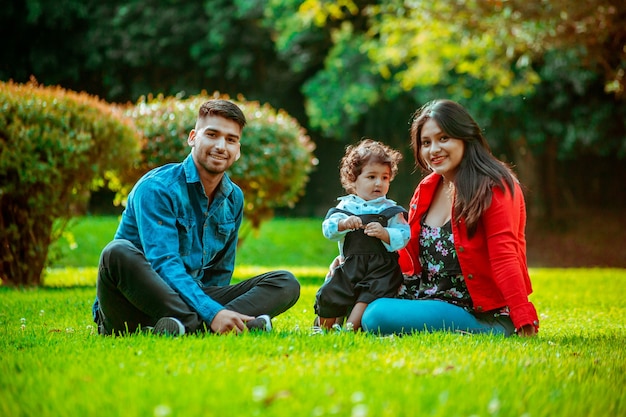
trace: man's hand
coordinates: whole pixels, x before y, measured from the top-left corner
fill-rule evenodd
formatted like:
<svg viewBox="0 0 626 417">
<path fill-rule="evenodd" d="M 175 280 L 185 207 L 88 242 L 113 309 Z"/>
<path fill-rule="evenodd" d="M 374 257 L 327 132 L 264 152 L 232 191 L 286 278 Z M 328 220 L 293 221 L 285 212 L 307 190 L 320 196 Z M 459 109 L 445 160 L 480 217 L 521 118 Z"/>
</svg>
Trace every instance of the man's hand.
<svg viewBox="0 0 626 417">
<path fill-rule="evenodd" d="M 229 310 L 224 309 L 217 313 L 210 325 L 211 330 L 216 333 L 219 334 L 234 332 L 238 334 L 242 332 L 246 329 L 245 322 L 255 319 L 254 317 L 242 314 Z"/>
</svg>

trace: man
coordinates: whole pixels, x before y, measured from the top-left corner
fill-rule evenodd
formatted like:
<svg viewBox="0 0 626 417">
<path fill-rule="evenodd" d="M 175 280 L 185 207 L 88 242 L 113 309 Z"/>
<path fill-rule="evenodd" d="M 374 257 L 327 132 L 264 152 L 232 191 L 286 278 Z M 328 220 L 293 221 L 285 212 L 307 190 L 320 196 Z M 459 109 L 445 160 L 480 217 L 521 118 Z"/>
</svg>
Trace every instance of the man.
<svg viewBox="0 0 626 417">
<path fill-rule="evenodd" d="M 123 333 L 149 328 L 155 333 L 177 335 L 191 332 L 210 331 L 216 333 L 240 332 L 250 329 L 272 330 L 270 318 L 282 313 L 295 304 L 300 295 L 300 284 L 289 271 L 273 271 L 230 286 L 238 237 L 243 213 L 243 193 L 225 172 L 241 156 L 240 141 L 246 118 L 238 106 L 228 100 L 211 100 L 201 105 L 195 127 L 188 135 L 190 154 L 182 163 L 168 164 L 150 171 L 137 182 L 131 192 L 114 240 L 106 246 L 101 255 L 97 284 L 97 296 L 93 308 L 94 319 L 101 334 Z"/>
</svg>

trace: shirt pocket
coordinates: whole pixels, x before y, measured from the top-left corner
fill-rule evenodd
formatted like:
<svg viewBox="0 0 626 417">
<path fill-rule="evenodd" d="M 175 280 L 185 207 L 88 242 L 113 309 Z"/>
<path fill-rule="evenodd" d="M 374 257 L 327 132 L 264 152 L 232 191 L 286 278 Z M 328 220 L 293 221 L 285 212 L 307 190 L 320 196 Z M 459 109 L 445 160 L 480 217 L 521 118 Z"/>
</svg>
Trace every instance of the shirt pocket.
<svg viewBox="0 0 626 417">
<path fill-rule="evenodd" d="M 194 238 L 195 224 L 193 220 L 185 218 L 176 218 L 176 226 L 178 231 L 179 245 L 179 252 L 181 256 L 186 257 L 190 255 L 192 251 Z"/>
<path fill-rule="evenodd" d="M 233 221 L 223 221 L 218 224 L 217 229 L 217 233 L 219 238 L 224 242 L 226 242 L 229 238 L 235 231 L 235 222 Z"/>
</svg>

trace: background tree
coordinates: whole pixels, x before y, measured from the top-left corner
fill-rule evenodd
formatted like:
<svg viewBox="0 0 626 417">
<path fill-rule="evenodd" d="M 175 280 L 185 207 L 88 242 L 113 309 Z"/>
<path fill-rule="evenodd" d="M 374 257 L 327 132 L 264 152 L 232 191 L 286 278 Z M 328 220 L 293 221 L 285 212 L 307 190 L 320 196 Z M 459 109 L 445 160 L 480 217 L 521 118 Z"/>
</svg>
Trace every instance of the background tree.
<svg viewBox="0 0 626 417">
<path fill-rule="evenodd" d="M 625 195 L 616 179 L 624 148 L 623 95 L 625 4 L 608 0 L 573 2 L 566 0 L 483 0 L 426 2 L 414 0 L 275 0 L 245 1 L 207 0 L 184 5 L 168 0 L 114 0 L 110 2 L 64 0 L 62 6 L 42 0 L 10 1 L 0 11 L 0 31 L 14 41 L 0 52 L 0 78 L 26 81 L 31 73 L 47 84 L 55 82 L 76 90 L 84 90 L 116 102 L 135 101 L 141 95 L 151 93 L 189 97 L 205 89 L 269 103 L 295 117 L 316 143 L 320 162 L 295 213 L 310 215 L 324 214 L 329 196 L 341 192 L 335 171 L 345 145 L 364 136 L 374 136 L 404 150 L 406 158 L 393 188 L 394 198 L 404 202 L 415 185 L 408 142 L 408 122 L 414 109 L 433 97 L 452 97 L 471 109 L 484 127 L 495 151 L 517 164 L 524 181 L 534 182 L 532 201 L 538 205 L 536 212 L 550 215 L 564 200 L 576 204 L 596 202 L 596 194 L 584 195 L 585 181 L 574 183 L 564 170 L 578 160 L 588 178 L 599 175 L 596 165 L 610 166 L 616 175 L 608 175 L 604 187 L 617 197 L 608 203 L 618 207 Z M 583 119 L 591 120 L 598 130 L 583 129 Z M 597 164 L 583 163 L 593 157 Z"/>
<path fill-rule="evenodd" d="M 310 124 L 330 136 L 353 140 L 352 132 L 365 126 L 372 128 L 367 121 L 383 106 L 397 107 L 396 101 L 415 107 L 434 97 L 450 97 L 469 107 L 487 129 L 494 150 L 518 165 L 524 179 L 533 184 L 535 213 L 554 218 L 556 205 L 562 205 L 567 188 L 560 185 L 557 171 L 560 162 L 587 154 L 624 156 L 626 137 L 623 114 L 625 106 L 611 74 L 619 74 L 625 62 L 620 58 L 611 60 L 613 72 L 599 71 L 598 63 L 609 62 L 609 57 L 622 57 L 626 46 L 624 42 L 624 25 L 618 25 L 626 6 L 613 6 L 602 0 L 567 10 L 567 2 L 552 2 L 545 14 L 539 10 L 546 2 L 501 2 L 497 1 L 435 2 L 393 0 L 384 2 L 347 0 L 336 2 L 306 0 L 283 18 L 289 22 L 277 27 L 283 28 L 278 47 L 297 48 L 296 32 L 326 30 L 333 41 L 323 67 L 303 85 Z M 570 37 L 573 26 L 583 35 Z M 590 36 L 584 43 L 578 41 L 587 31 Z M 597 43 L 603 45 L 600 51 L 591 51 Z M 387 129 L 387 135 L 393 137 L 395 129 Z M 609 187 L 615 189 L 619 186 L 614 182 Z"/>
<path fill-rule="evenodd" d="M 549 0 L 536 1 L 514 0 L 503 1 L 499 0 L 481 0 L 478 4 L 483 13 L 505 12 L 518 21 L 533 22 L 541 28 L 536 37 L 530 40 L 538 52 L 543 53 L 554 49 L 575 51 L 579 65 L 598 74 L 603 81 L 605 91 L 610 94 L 614 94 L 619 100 L 624 98 L 626 83 L 626 3 L 612 0 L 575 1 L 563 0 Z"/>
</svg>

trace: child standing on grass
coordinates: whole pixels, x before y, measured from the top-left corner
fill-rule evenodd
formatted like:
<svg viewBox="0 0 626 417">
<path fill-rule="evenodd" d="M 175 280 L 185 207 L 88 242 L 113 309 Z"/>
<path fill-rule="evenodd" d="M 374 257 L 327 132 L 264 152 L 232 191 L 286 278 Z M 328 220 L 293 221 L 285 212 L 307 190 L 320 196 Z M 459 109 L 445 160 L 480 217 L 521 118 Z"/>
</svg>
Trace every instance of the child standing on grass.
<svg viewBox="0 0 626 417">
<path fill-rule="evenodd" d="M 368 304 L 379 298 L 394 297 L 403 281 L 396 252 L 404 247 L 410 239 L 410 229 L 405 217 L 408 212 L 393 201 L 386 198 L 390 185 L 398 170 L 398 164 L 402 157 L 400 152 L 372 139 L 364 139 L 357 144 L 348 147 L 340 165 L 340 177 L 342 185 L 349 194 L 338 198 L 339 202 L 336 207 L 330 209 L 322 225 L 324 236 L 328 239 L 338 242 L 339 254 L 325 282 L 316 294 L 315 311 L 317 315 L 315 325 L 328 329 L 340 326 L 347 315 L 346 329 L 358 330 L 361 326 L 361 317 Z"/>
</svg>

